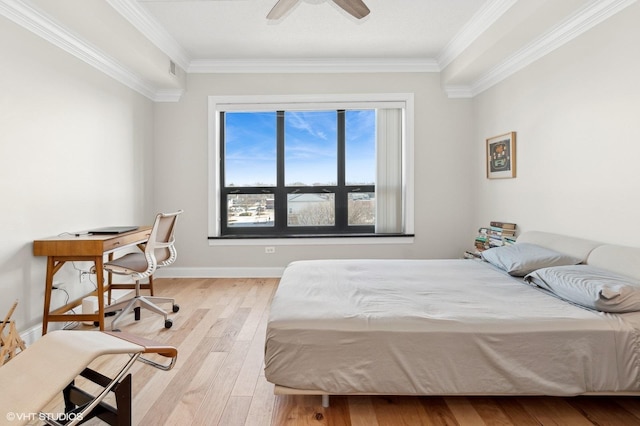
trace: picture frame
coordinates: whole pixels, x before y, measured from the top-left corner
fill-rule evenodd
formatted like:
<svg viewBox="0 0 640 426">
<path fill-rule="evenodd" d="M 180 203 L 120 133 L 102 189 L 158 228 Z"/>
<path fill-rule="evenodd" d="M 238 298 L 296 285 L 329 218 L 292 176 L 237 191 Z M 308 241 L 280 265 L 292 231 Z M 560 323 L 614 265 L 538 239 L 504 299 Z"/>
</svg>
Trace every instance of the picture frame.
<svg viewBox="0 0 640 426">
<path fill-rule="evenodd" d="M 497 136 L 491 137 L 486 139 L 486 171 L 488 179 L 516 178 L 516 132 L 509 132 Z"/>
</svg>

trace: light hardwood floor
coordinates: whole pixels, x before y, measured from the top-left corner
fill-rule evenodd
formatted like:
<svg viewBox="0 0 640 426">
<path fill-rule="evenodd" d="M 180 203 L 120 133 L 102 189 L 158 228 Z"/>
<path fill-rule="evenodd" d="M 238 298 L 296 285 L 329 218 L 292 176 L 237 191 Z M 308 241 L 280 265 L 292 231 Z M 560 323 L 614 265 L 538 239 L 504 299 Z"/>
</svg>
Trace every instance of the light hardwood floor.
<svg viewBox="0 0 640 426">
<path fill-rule="evenodd" d="M 284 425 L 351 425 L 355 426 L 412 425 L 590 425 L 615 426 L 640 425 L 640 399 L 635 397 L 587 397 L 565 398 L 539 397 L 331 397 L 331 406 L 323 409 L 319 396 L 274 396 L 272 385 L 266 382 L 263 371 L 263 347 L 269 304 L 278 283 L 278 279 L 156 279 L 156 294 L 175 297 L 181 307 L 179 312 L 170 316 L 175 319 L 173 329 L 163 329 L 161 317 L 143 311 L 141 321 L 135 322 L 130 314 L 121 323 L 121 329 L 177 346 L 179 350 L 178 363 L 172 371 L 164 372 L 139 363 L 133 369 L 133 425 L 246 425 L 251 426 Z M 91 366 L 104 373 L 115 371 L 116 359 L 104 357 Z M 56 398 L 45 411 L 52 413 L 62 412 L 62 398 Z M 101 424 L 96 419 L 87 424 Z M 80 325 L 80 329 L 92 328 Z"/>
</svg>

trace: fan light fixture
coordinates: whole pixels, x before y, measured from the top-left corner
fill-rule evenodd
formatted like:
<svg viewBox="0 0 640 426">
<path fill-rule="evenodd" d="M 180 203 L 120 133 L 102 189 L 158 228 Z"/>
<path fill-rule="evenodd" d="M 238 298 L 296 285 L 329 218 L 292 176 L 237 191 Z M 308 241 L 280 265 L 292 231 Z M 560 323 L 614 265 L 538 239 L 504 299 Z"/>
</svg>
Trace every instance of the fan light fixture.
<svg viewBox="0 0 640 426">
<path fill-rule="evenodd" d="M 360 19 L 366 16 L 371 12 L 362 0 L 331 0 L 348 13 L 358 19 Z M 279 19 L 287 13 L 300 0 L 278 0 L 267 16 L 267 19 L 274 20 Z"/>
</svg>

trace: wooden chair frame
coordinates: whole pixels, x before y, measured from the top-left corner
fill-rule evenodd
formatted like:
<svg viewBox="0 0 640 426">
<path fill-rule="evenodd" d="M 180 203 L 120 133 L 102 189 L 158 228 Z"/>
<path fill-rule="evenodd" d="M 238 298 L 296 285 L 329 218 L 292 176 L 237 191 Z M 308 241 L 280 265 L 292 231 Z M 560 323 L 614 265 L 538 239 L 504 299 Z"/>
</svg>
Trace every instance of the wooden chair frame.
<svg viewBox="0 0 640 426">
<path fill-rule="evenodd" d="M 4 320 L 0 324 L 0 366 L 16 356 L 18 348 L 23 352 L 26 348 L 25 343 L 21 338 L 14 323 L 11 318 L 19 302 L 16 300 L 11 307 Z M 8 332 L 5 336 L 4 330 L 8 325 Z"/>
</svg>

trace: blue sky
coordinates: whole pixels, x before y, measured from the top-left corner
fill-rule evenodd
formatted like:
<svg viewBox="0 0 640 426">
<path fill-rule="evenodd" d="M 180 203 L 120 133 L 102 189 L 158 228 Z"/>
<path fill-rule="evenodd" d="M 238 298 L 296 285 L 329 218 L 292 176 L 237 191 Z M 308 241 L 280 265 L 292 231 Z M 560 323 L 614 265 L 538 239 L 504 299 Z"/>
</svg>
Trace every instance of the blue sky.
<svg viewBox="0 0 640 426">
<path fill-rule="evenodd" d="M 335 184 L 337 180 L 337 160 L 336 111 L 298 111 L 285 113 L 285 179 L 287 185 L 299 182 L 307 185 L 320 184 Z M 234 112 L 225 114 L 226 183 L 237 186 L 276 185 L 276 112 Z M 347 184 L 373 183 L 375 179 L 375 110 L 354 111 L 346 111 L 347 169 Z"/>
</svg>

